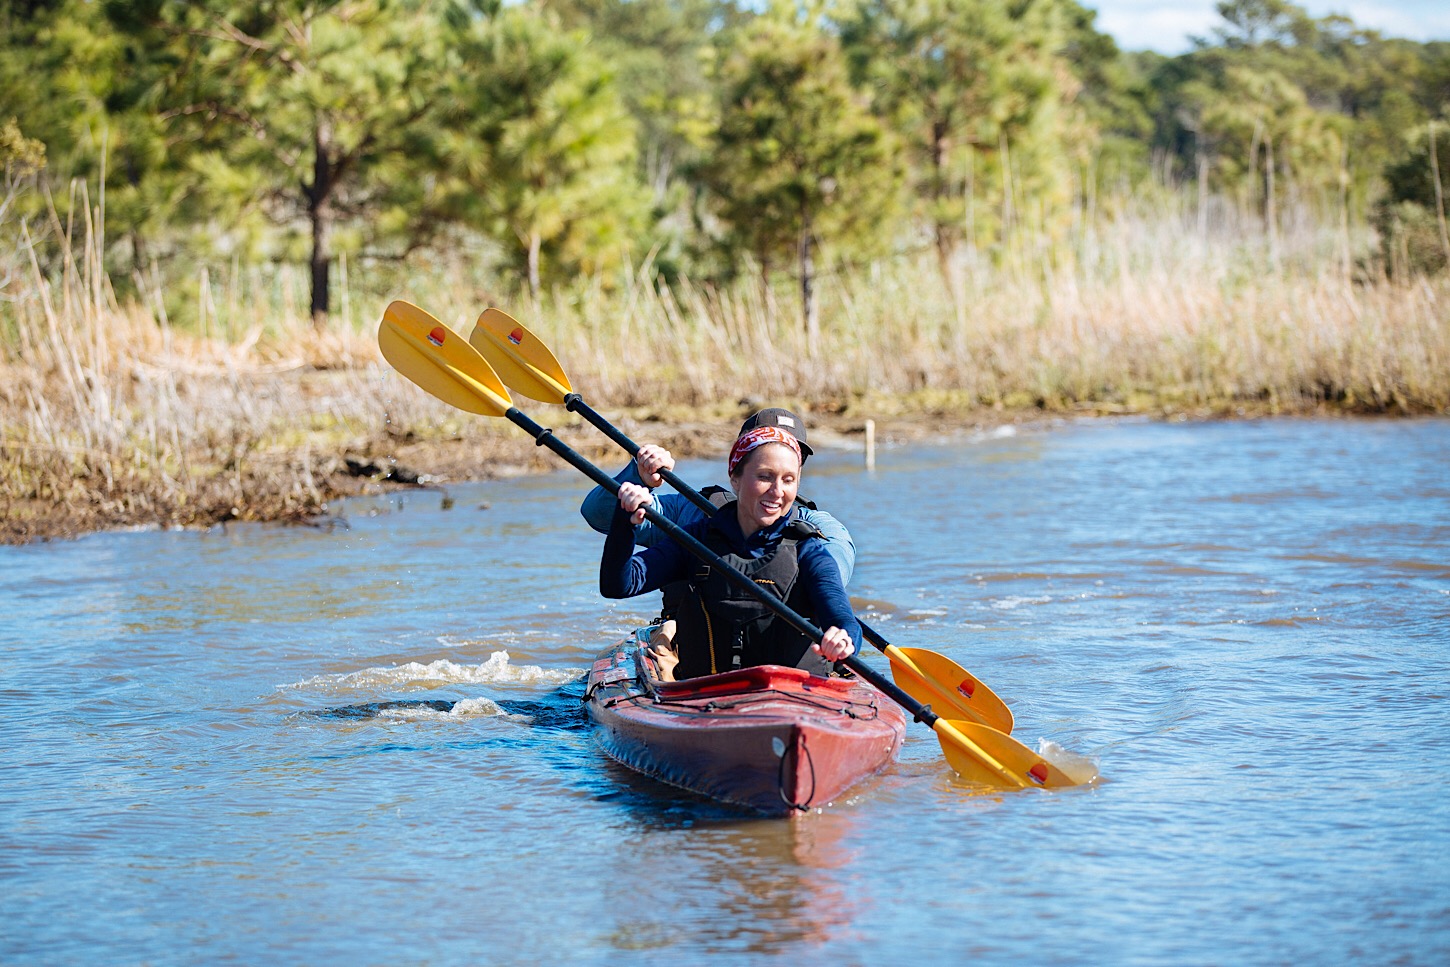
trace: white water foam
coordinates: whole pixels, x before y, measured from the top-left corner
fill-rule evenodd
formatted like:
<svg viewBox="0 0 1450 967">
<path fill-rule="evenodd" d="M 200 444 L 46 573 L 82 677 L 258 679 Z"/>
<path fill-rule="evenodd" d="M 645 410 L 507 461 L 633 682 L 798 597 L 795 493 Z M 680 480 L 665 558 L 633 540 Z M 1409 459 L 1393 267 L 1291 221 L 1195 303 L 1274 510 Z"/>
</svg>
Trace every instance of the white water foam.
<svg viewBox="0 0 1450 967">
<path fill-rule="evenodd" d="M 1071 778 L 1075 782 L 1081 784 L 1096 780 L 1099 775 L 1099 764 L 1096 759 L 1066 750 L 1056 743 L 1044 738 L 1039 738 L 1038 747 L 1038 754 Z"/>
<path fill-rule="evenodd" d="M 481 697 L 460 700 L 447 710 L 439 710 L 426 705 L 416 706 L 402 706 L 379 709 L 377 718 L 403 721 L 443 721 L 466 717 L 494 717 L 522 724 L 530 724 L 534 720 L 531 716 L 508 712 L 491 699 Z"/>
<path fill-rule="evenodd" d="M 465 665 L 446 659 L 439 659 L 428 663 L 410 662 L 395 666 L 367 668 L 354 672 L 317 676 L 304 681 L 278 687 L 285 689 L 334 688 L 367 688 L 409 686 L 429 688 L 452 684 L 490 684 L 563 685 L 584 675 L 584 669 L 552 669 L 529 665 L 513 666 L 506 651 L 492 653 L 487 661 L 473 666 Z"/>
<path fill-rule="evenodd" d="M 1033 597 L 1017 596 L 1011 596 L 992 601 L 991 607 L 997 610 L 1013 610 L 1025 604 L 1041 604 L 1050 603 L 1053 599 L 1049 596 L 1037 596 Z"/>
</svg>

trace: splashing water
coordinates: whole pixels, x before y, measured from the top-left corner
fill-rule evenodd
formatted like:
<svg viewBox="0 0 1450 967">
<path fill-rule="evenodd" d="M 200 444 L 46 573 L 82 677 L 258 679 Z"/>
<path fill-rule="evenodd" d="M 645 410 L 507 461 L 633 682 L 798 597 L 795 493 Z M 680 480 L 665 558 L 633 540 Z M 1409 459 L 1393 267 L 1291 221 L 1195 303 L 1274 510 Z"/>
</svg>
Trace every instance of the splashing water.
<svg viewBox="0 0 1450 967">
<path fill-rule="evenodd" d="M 1194 425 L 1105 422 L 893 449 L 871 474 L 824 443 L 807 468 L 808 495 L 849 524 L 859 554 L 850 592 L 873 607 L 894 644 L 940 651 L 988 684 L 1012 707 L 1018 736 L 1070 775 L 1103 777 L 1072 789 L 1009 793 L 956 780 L 929 730 L 913 725 L 898 762 L 836 803 L 789 821 L 762 821 L 633 775 L 600 754 L 580 707 L 582 669 L 622 631 L 646 623 L 658 599 L 604 603 L 596 596 L 599 541 L 576 516 L 585 485 L 571 472 L 450 488 L 451 507 L 434 492 L 346 504 L 350 527 L 325 530 L 236 526 L 218 532 L 120 534 L 0 551 L 0 599 L 6 606 L 0 771 L 0 961 L 273 962 L 776 964 L 997 962 L 1230 963 L 1450 962 L 1450 803 L 1432 772 L 1446 748 L 1450 421 L 1289 421 Z M 721 482 L 717 460 L 677 467 L 693 483 Z"/>
<path fill-rule="evenodd" d="M 1055 742 L 1045 738 L 1039 738 L 1037 753 L 1080 785 L 1096 781 L 1100 778 L 1099 763 L 1097 758 L 1069 751 Z"/>
<path fill-rule="evenodd" d="M 368 690 L 384 687 L 436 688 L 447 685 L 468 684 L 563 685 L 584 675 L 584 669 L 551 669 L 531 665 L 513 666 L 506 650 L 491 653 L 487 661 L 474 666 L 463 665 L 447 659 L 439 659 L 428 663 L 408 662 L 401 665 L 368 668 L 353 672 L 318 676 L 294 684 L 277 686 L 281 689 L 353 689 Z"/>
</svg>

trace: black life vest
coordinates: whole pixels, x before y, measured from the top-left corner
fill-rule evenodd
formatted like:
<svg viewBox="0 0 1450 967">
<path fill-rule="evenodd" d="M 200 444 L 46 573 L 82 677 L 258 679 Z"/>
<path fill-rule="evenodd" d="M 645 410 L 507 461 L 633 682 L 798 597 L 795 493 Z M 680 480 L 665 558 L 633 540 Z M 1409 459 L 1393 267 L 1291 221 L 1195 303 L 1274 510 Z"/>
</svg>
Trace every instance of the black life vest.
<svg viewBox="0 0 1450 967">
<path fill-rule="evenodd" d="M 816 675 L 828 676 L 832 665 L 809 648 L 814 642 L 791 627 L 758 599 L 738 587 L 715 568 L 702 562 L 696 564 L 674 618 L 678 622 L 674 641 L 681 661 L 674 674 L 681 679 L 763 664 L 802 668 Z M 760 558 L 746 558 L 731 553 L 727 540 L 712 524 L 702 541 L 732 566 L 807 619 L 813 618 L 811 601 L 799 579 L 798 543 L 819 536 L 820 532 L 795 515 L 775 549 Z M 733 500 L 718 511 L 716 516 L 735 513 Z"/>
<path fill-rule="evenodd" d="M 681 605 L 689 593 L 689 581 L 678 581 L 662 587 L 662 603 L 660 615 L 656 620 L 659 624 L 671 620 L 676 620 Z M 732 490 L 712 484 L 699 491 L 705 497 L 718 509 L 734 502 L 735 498 Z M 797 495 L 793 506 L 803 506 L 813 510 L 817 509 L 814 502 Z M 804 521 L 799 521 L 800 526 L 807 526 Z M 816 531 L 812 536 L 818 536 L 820 531 Z"/>
</svg>

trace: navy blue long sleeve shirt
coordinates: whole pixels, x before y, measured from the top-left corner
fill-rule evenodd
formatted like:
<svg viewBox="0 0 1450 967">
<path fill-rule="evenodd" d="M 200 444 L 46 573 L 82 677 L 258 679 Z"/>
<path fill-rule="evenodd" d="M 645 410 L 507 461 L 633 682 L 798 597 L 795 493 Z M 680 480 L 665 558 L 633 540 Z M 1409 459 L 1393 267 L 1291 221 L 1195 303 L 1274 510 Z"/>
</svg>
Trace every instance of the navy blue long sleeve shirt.
<svg viewBox="0 0 1450 967">
<path fill-rule="evenodd" d="M 855 551 L 852 539 L 846 527 L 828 512 L 809 508 L 797 503 L 793 509 L 805 521 L 821 531 L 821 537 L 816 539 L 831 555 L 840 570 L 842 586 L 850 584 L 855 562 Z M 586 496 L 580 507 L 582 515 L 591 528 L 603 534 L 608 534 L 618 502 L 614 493 L 597 485 Z M 649 506 L 657 513 L 682 526 L 705 519 L 705 513 L 683 495 L 656 492 Z M 672 542 L 662 529 L 647 521 L 635 528 L 635 543 L 643 547 Z M 620 483 L 643 484 L 636 462 L 632 461 L 613 478 Z"/>
<path fill-rule="evenodd" d="M 600 591 L 605 598 L 628 598 L 688 577 L 696 558 L 670 538 L 661 540 L 654 546 L 633 554 L 635 532 L 627 514 L 617 505 L 605 543 L 600 566 Z M 814 611 L 814 623 L 823 630 L 834 625 L 848 632 L 858 652 L 861 646 L 861 629 L 841 581 L 841 574 L 836 562 L 819 540 L 805 540 L 796 545 L 800 576 Z M 732 554 L 757 560 L 777 547 L 796 510 L 769 527 L 761 528 L 747 538 L 742 533 L 733 505 L 719 510 L 711 520 L 702 518 L 683 525 L 684 530 L 702 541 L 713 520 L 716 530 L 725 537 Z"/>
</svg>

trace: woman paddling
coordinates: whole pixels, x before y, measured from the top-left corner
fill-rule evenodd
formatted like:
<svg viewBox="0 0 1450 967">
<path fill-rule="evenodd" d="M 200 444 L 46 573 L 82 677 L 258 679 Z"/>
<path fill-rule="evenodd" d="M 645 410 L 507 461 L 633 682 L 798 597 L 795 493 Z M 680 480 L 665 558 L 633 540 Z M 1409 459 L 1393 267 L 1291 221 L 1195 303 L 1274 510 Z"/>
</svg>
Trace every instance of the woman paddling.
<svg viewBox="0 0 1450 967">
<path fill-rule="evenodd" d="M 798 518 L 820 530 L 819 541 L 835 561 L 840 571 L 843 585 L 849 586 L 855 562 L 854 544 L 846 527 L 828 512 L 820 509 L 797 493 L 795 505 Z M 668 449 L 648 443 L 614 478 L 619 483 L 643 484 L 653 489 L 664 486 L 659 470 L 675 470 L 675 459 Z M 800 447 L 803 467 L 813 452 L 806 440 L 807 428 L 801 417 L 787 408 L 769 407 L 753 413 L 740 427 L 737 438 L 761 426 L 775 426 L 794 436 Z M 596 485 L 585 497 L 580 508 L 581 514 L 590 527 L 602 534 L 608 534 L 617 502 L 615 493 Z M 660 515 L 683 527 L 706 516 L 691 500 L 680 494 L 665 492 L 655 494 L 651 508 Z M 647 547 L 670 541 L 660 528 L 646 521 L 636 527 L 635 541 L 638 546 Z M 720 504 L 728 492 L 716 486 L 703 489 L 704 496 Z"/>
<path fill-rule="evenodd" d="M 841 521 L 803 497 L 798 490 L 794 503 L 796 521 L 816 531 L 815 539 L 832 557 L 840 571 L 842 586 L 849 585 L 856 558 L 851 536 Z M 650 637 L 651 651 L 662 668 L 673 669 L 678 661 L 673 644 L 676 626 L 675 616 L 680 603 L 684 581 L 662 587 L 662 609 Z M 666 483 L 659 473 L 676 468 L 673 456 L 665 447 L 649 444 L 640 448 L 635 458 L 613 478 L 619 483 L 641 484 L 655 491 Z M 774 426 L 792 435 L 800 448 L 802 470 L 813 451 L 806 441 L 807 426 L 798 414 L 777 406 L 756 411 L 741 425 L 737 438 L 761 426 Z M 608 534 L 618 502 L 615 492 L 598 485 L 587 494 L 579 510 L 589 526 L 602 534 Z M 648 509 L 683 527 L 706 518 L 707 514 L 683 494 L 656 492 Z M 635 527 L 635 544 L 646 548 L 671 541 L 668 535 L 647 520 Z M 733 496 L 727 488 L 706 487 L 701 493 L 719 508 Z"/>
<path fill-rule="evenodd" d="M 799 524 L 794 503 L 801 472 L 801 448 L 793 435 L 774 426 L 759 426 L 734 441 L 727 463 L 730 485 L 737 498 L 711 516 L 684 529 L 826 632 L 820 642 L 811 642 L 750 595 L 669 540 L 633 555 L 634 531 L 653 495 L 643 486 L 623 483 L 601 561 L 600 590 L 605 597 L 624 598 L 654 590 L 674 581 L 688 580 L 690 593 L 678 613 L 675 645 L 680 661 L 672 677 L 687 678 L 761 664 L 780 664 L 827 676 L 833 663 L 855 652 L 862 633 L 846 596 L 837 565 L 808 528 Z"/>
</svg>

